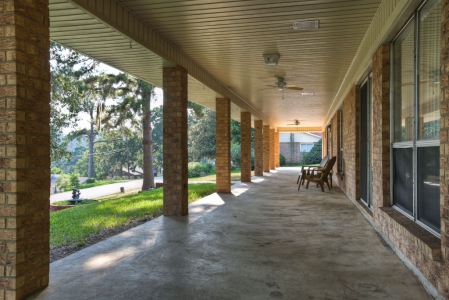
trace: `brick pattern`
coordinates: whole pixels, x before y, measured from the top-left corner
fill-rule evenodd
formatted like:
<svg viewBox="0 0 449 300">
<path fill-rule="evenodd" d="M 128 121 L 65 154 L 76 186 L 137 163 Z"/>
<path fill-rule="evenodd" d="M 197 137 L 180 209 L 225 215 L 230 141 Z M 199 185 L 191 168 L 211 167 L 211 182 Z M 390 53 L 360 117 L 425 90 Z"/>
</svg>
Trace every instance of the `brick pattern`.
<svg viewBox="0 0 449 300">
<path fill-rule="evenodd" d="M 388 44 L 381 46 L 376 52 L 372 60 L 373 72 L 373 79 L 372 83 L 373 97 L 373 147 L 372 151 L 373 155 L 373 204 L 374 208 L 388 206 L 390 206 L 390 57 L 389 59 L 390 48 Z M 376 208 L 373 213 L 376 214 Z"/>
<path fill-rule="evenodd" d="M 359 153 L 360 149 L 359 144 L 360 116 L 360 86 L 354 86 L 350 91 L 343 101 L 342 110 L 343 114 L 342 118 L 343 132 L 341 137 L 340 128 L 340 119 L 337 112 L 332 119 L 331 123 L 332 135 L 331 133 L 332 145 L 332 156 L 336 156 L 337 160 L 333 168 L 333 180 L 351 199 L 358 200 L 360 197 L 360 157 Z M 339 174 L 340 167 L 340 140 L 343 139 L 343 159 L 344 175 Z"/>
<path fill-rule="evenodd" d="M 241 182 L 251 182 L 251 112 L 241 112 Z"/>
<path fill-rule="evenodd" d="M 216 101 L 216 185 L 217 193 L 231 193 L 231 154 L 230 149 L 231 145 L 230 138 L 231 110 L 231 103 L 229 98 L 217 98 Z"/>
<path fill-rule="evenodd" d="M 290 142 L 283 142 L 279 143 L 279 153 L 283 155 L 285 157 L 287 165 L 288 164 L 299 164 L 302 162 L 303 154 L 300 150 L 301 150 L 301 143 L 297 142 L 294 143 L 294 146 L 293 151 L 294 149 L 293 157 L 291 157 L 291 151 Z M 293 160 L 290 159 L 294 158 L 293 159 Z"/>
<path fill-rule="evenodd" d="M 188 174 L 187 167 L 188 163 L 187 138 L 187 73 L 186 69 L 179 67 L 167 67 L 163 69 L 163 91 L 164 95 L 163 116 L 163 148 L 164 186 L 169 188 L 164 188 L 163 209 L 164 216 L 177 215 L 188 215 Z"/>
<path fill-rule="evenodd" d="M 0 1 L 0 154 L 0 299 L 21 299 L 47 286 L 49 281 L 49 210 L 50 168 L 50 132 L 49 125 L 50 119 L 49 18 L 48 1 Z"/>
<path fill-rule="evenodd" d="M 268 125 L 263 125 L 263 172 L 270 172 L 270 126 Z"/>
<path fill-rule="evenodd" d="M 275 133 L 275 167 L 280 167 L 280 151 L 279 134 L 280 134 L 277 130 Z"/>
<path fill-rule="evenodd" d="M 274 170 L 275 168 L 275 129 L 270 129 L 270 170 Z"/>
<path fill-rule="evenodd" d="M 376 222 L 381 230 L 417 268 L 438 290 L 446 299 L 449 299 L 449 253 L 446 249 L 449 242 L 445 237 L 441 240 L 433 236 L 424 229 L 391 207 L 382 207 L 377 209 L 376 217 Z M 425 239 L 418 239 L 421 235 Z M 439 246 L 442 242 L 441 252 Z"/>
<path fill-rule="evenodd" d="M 261 120 L 256 120 L 254 121 L 255 133 L 254 151 L 255 153 L 254 161 L 255 169 L 255 176 L 263 176 L 263 148 L 264 150 L 263 143 L 263 121 Z"/>
</svg>

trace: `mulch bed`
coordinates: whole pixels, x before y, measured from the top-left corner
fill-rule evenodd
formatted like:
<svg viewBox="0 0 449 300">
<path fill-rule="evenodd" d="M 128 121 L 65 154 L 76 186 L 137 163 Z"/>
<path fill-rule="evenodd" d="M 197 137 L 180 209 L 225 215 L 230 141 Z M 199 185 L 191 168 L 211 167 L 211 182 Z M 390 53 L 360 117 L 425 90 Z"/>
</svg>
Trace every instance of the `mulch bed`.
<svg viewBox="0 0 449 300">
<path fill-rule="evenodd" d="M 155 215 L 150 215 L 143 218 L 135 220 L 129 223 L 122 226 L 104 230 L 97 234 L 91 237 L 86 240 L 84 245 L 78 246 L 63 246 L 54 248 L 50 250 L 50 263 L 58 260 L 92 245 L 107 239 L 113 236 L 128 230 L 132 228 L 142 224 L 155 218 Z"/>
</svg>

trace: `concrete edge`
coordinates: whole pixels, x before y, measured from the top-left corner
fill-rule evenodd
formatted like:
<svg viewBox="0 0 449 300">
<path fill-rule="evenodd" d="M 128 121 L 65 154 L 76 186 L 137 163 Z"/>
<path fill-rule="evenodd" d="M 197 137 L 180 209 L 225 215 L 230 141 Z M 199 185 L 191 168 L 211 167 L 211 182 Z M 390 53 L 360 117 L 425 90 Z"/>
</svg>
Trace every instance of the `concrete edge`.
<svg viewBox="0 0 449 300">
<path fill-rule="evenodd" d="M 399 258 L 405 265 L 409 269 L 412 271 L 424 288 L 431 298 L 438 300 L 444 300 L 446 299 L 433 285 L 419 270 L 400 250 L 380 229 L 374 222 L 372 218 L 359 203 L 347 195 L 345 191 L 341 190 L 347 197 L 357 208 L 365 218 L 377 232 L 392 249 Z"/>
</svg>

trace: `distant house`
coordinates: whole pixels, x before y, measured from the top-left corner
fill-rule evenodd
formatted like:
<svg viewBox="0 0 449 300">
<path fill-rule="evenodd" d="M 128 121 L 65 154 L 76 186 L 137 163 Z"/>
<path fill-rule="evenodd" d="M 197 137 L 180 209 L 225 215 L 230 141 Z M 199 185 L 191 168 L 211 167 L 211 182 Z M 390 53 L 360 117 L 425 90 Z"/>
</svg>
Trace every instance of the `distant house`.
<svg viewBox="0 0 449 300">
<path fill-rule="evenodd" d="M 280 152 L 285 158 L 287 164 L 300 164 L 302 161 L 303 153 L 311 150 L 315 143 L 321 139 L 321 133 L 312 133 L 308 132 L 306 133 L 280 133 L 279 139 L 280 147 Z"/>
</svg>

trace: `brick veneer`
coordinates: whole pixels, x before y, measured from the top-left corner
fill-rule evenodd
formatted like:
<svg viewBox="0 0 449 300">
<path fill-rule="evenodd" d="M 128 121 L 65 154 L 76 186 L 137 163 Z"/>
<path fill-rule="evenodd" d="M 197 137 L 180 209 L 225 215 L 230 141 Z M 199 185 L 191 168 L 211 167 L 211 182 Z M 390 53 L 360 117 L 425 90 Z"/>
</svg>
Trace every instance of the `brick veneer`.
<svg viewBox="0 0 449 300">
<path fill-rule="evenodd" d="M 231 103 L 229 98 L 217 98 L 216 101 L 216 188 L 218 193 L 231 193 L 231 171 L 230 148 L 230 134 L 231 112 Z"/>
<path fill-rule="evenodd" d="M 270 170 L 274 170 L 275 168 L 275 129 L 270 129 Z"/>
<path fill-rule="evenodd" d="M 241 182 L 251 182 L 251 112 L 241 112 Z"/>
<path fill-rule="evenodd" d="M 376 52 L 372 59 L 373 71 L 373 79 L 372 83 L 373 97 L 373 147 L 372 152 L 373 158 L 373 202 L 375 207 L 390 206 L 390 104 L 390 64 L 389 57 L 390 49 L 389 45 L 382 45 Z"/>
<path fill-rule="evenodd" d="M 268 125 L 263 125 L 263 172 L 270 172 L 270 126 Z"/>
<path fill-rule="evenodd" d="M 280 158 L 279 156 L 280 152 L 279 133 L 277 130 L 275 133 L 275 167 L 280 167 Z"/>
<path fill-rule="evenodd" d="M 254 122 L 255 132 L 254 153 L 255 176 L 263 176 L 263 121 L 261 120 L 255 120 Z"/>
<path fill-rule="evenodd" d="M 0 299 L 20 299 L 47 286 L 49 281 L 49 205 L 50 173 L 50 132 L 49 128 L 50 118 L 49 26 L 48 1 L 0 1 L 0 167 Z"/>
<path fill-rule="evenodd" d="M 184 215 L 188 214 L 188 174 L 187 167 L 188 163 L 187 140 L 187 73 L 186 69 L 179 67 L 169 67 L 163 68 L 163 90 L 164 94 L 163 117 L 163 163 L 164 171 L 163 178 L 164 182 L 163 213 L 165 216 L 174 215 Z"/>
</svg>

